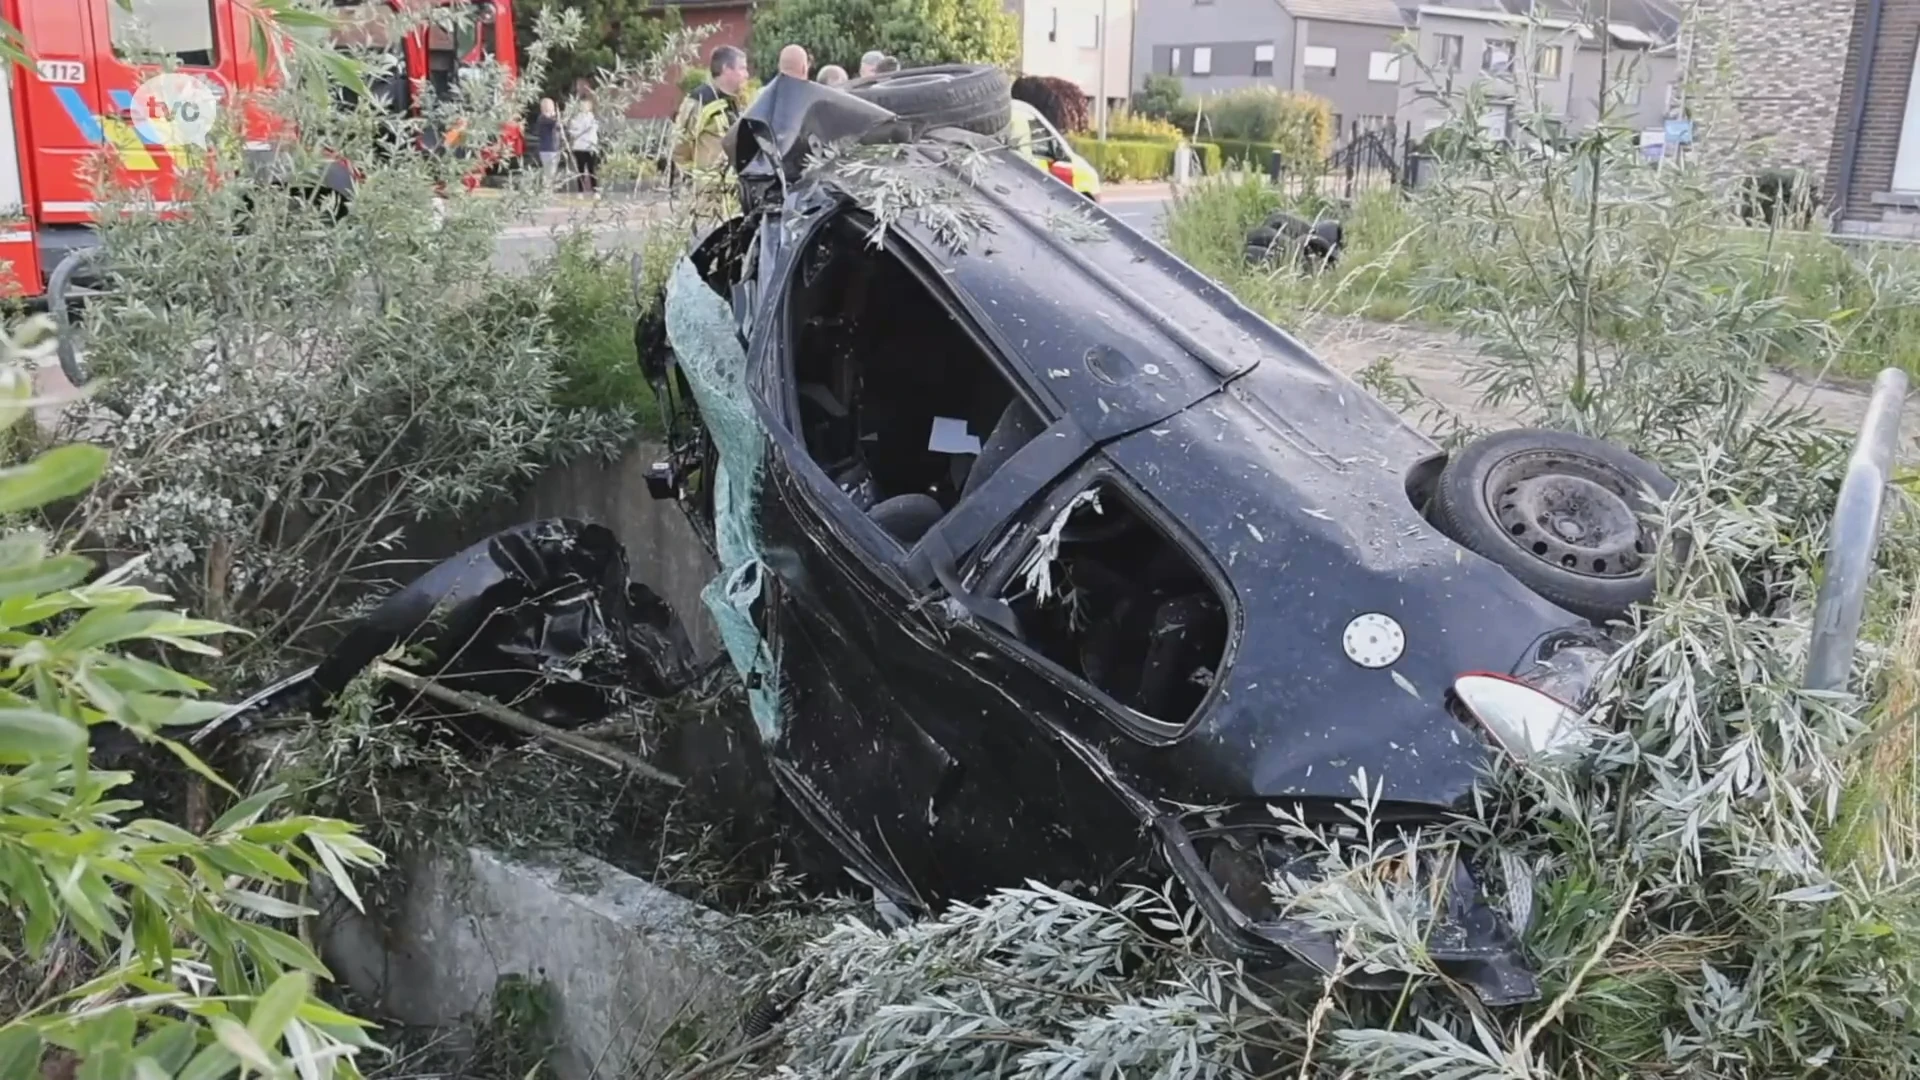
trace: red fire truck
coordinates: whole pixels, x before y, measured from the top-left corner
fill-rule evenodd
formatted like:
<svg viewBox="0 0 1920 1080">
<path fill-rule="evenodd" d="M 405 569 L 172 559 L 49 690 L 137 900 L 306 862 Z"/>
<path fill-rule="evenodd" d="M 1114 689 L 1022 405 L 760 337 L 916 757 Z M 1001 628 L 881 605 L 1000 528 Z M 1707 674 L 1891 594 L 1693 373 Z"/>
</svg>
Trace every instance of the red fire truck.
<svg viewBox="0 0 1920 1080">
<path fill-rule="evenodd" d="M 21 30 L 30 64 L 9 66 L 0 82 L 0 262 L 0 293 L 25 298 L 43 294 L 46 276 L 67 253 L 94 245 L 94 157 L 110 148 L 117 181 L 147 187 L 164 210 L 172 194 L 176 161 L 162 126 L 136 107 L 136 91 L 159 70 L 152 62 L 157 52 L 182 73 L 205 82 L 215 101 L 237 101 L 262 88 L 262 71 L 270 80 L 280 67 L 256 56 L 252 20 L 260 17 L 250 0 L 132 0 L 130 11 L 117 0 L 0 0 L 0 16 Z M 416 88 L 428 84 L 442 95 L 456 87 L 460 70 L 496 57 L 514 74 L 515 43 L 510 0 L 335 0 L 344 23 L 367 22 L 359 8 L 472 3 L 476 16 L 458 34 L 434 26 L 374 45 L 393 49 L 405 72 L 381 97 L 390 107 L 411 110 Z M 271 119 L 249 116 L 247 150 L 250 159 L 271 160 Z M 351 171 L 341 162 L 321 183 L 345 193 L 351 190 Z M 509 152 L 517 156 L 518 130 L 507 133 Z"/>
</svg>

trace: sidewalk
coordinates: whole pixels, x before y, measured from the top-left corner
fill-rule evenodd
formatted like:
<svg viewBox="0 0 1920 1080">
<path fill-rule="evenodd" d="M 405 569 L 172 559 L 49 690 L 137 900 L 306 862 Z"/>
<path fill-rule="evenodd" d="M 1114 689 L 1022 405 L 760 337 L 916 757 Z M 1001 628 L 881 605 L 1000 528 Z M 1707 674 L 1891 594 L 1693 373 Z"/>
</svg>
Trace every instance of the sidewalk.
<svg viewBox="0 0 1920 1080">
<path fill-rule="evenodd" d="M 619 230 L 643 223 L 666 204 L 664 192 L 643 190 L 637 193 L 629 191 L 609 192 L 600 200 L 574 193 L 555 194 L 529 214 L 520 215 L 503 234 L 510 238 L 540 235 L 576 222 L 587 224 L 595 231 Z M 475 198 L 501 199 L 505 193 L 497 189 L 480 188 L 472 193 Z"/>
<path fill-rule="evenodd" d="M 1174 185 L 1168 182 L 1137 182 L 1125 181 L 1105 185 L 1101 193 L 1101 202 L 1162 202 L 1170 200 L 1175 192 Z"/>
</svg>

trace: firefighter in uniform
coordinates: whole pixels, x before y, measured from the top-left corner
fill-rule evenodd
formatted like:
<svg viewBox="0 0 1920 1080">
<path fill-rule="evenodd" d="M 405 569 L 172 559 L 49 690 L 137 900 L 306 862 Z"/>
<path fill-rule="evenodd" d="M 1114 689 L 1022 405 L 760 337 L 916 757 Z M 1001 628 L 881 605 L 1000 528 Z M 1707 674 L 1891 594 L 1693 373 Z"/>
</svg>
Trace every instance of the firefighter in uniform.
<svg viewBox="0 0 1920 1080">
<path fill-rule="evenodd" d="M 749 75 L 746 54 L 738 47 L 723 45 L 715 48 L 710 61 L 710 78 L 685 97 L 677 119 L 676 162 L 691 180 L 696 201 L 727 197 L 728 162 L 723 140 L 744 107 L 741 98 Z"/>
</svg>

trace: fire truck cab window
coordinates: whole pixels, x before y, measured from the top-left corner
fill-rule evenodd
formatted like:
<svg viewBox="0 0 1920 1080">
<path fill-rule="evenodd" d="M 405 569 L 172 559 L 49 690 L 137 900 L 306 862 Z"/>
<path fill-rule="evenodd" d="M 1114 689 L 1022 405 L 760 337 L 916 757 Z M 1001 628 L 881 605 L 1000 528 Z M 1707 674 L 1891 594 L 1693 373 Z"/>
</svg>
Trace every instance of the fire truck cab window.
<svg viewBox="0 0 1920 1080">
<path fill-rule="evenodd" d="M 117 0 L 110 0 L 104 5 L 109 13 L 113 52 L 118 59 L 137 61 L 171 57 L 182 66 L 212 68 L 219 62 L 213 0 L 131 0 L 131 11 Z"/>
<path fill-rule="evenodd" d="M 492 9 L 476 5 L 472 15 L 464 13 L 451 27 L 438 24 L 430 25 L 427 30 L 428 80 L 436 95 L 443 99 L 458 96 L 457 74 L 460 68 L 481 63 L 495 55 L 497 50 Z"/>
</svg>

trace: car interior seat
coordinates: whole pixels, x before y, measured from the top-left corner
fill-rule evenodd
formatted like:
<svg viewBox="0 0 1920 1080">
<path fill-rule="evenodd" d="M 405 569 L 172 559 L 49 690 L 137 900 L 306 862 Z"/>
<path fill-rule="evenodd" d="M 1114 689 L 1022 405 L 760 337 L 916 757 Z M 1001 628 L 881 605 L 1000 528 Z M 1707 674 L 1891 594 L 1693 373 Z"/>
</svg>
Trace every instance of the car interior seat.
<svg viewBox="0 0 1920 1080">
<path fill-rule="evenodd" d="M 971 458 L 957 458 L 954 464 L 954 485 L 962 500 L 982 485 L 1024 446 L 1044 430 L 1042 422 L 1024 402 L 1016 397 L 1007 404 L 984 442 L 978 455 Z"/>
<path fill-rule="evenodd" d="M 947 513 L 939 502 L 930 495 L 919 493 L 908 493 L 883 500 L 872 506 L 868 513 L 869 518 L 907 547 L 911 547 Z"/>
</svg>

